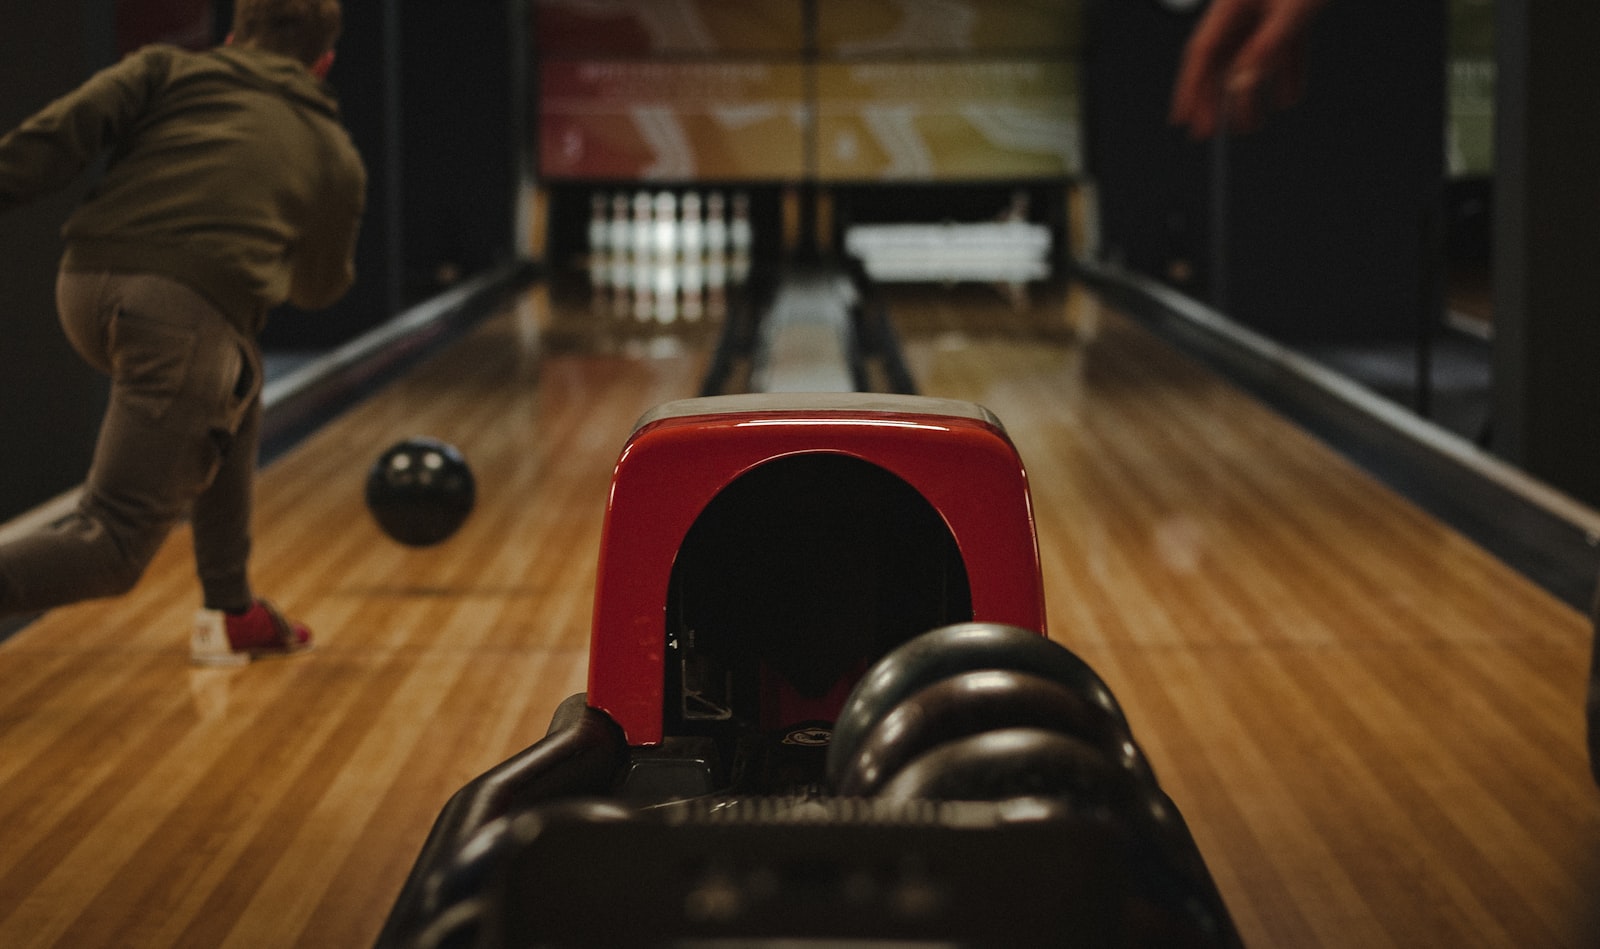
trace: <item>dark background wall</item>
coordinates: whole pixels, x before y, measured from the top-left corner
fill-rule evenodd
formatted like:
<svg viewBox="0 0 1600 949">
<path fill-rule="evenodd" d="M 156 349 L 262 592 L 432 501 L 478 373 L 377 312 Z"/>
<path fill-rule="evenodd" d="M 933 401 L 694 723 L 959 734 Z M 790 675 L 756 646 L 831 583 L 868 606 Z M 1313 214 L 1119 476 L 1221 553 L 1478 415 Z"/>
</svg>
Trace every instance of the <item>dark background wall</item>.
<svg viewBox="0 0 1600 949">
<path fill-rule="evenodd" d="M 1444 0 L 1345 0 L 1326 7 L 1310 37 L 1305 97 L 1251 134 L 1198 144 L 1167 122 L 1177 63 L 1198 13 L 1178 14 L 1151 0 L 1099 0 L 1090 4 L 1086 118 L 1090 169 L 1102 197 L 1103 243 L 1112 258 L 1215 303 L 1232 317 L 1275 338 L 1291 341 L 1414 337 L 1422 312 L 1438 305 L 1427 279 L 1439 267 L 1438 215 L 1442 212 L 1446 19 Z"/>
<path fill-rule="evenodd" d="M 1177 62 L 1198 12 L 1177 15 L 1155 0 L 1090 0 L 1086 114 L 1090 169 L 1102 196 L 1103 241 L 1108 257 L 1207 300 L 1236 321 L 1290 345 L 1351 342 L 1418 341 L 1442 321 L 1446 248 L 1463 249 L 1449 190 L 1477 189 L 1493 220 L 1464 235 L 1477 241 L 1466 253 L 1479 261 L 1493 258 L 1493 410 L 1483 441 L 1491 451 L 1582 502 L 1600 506 L 1600 373 L 1593 370 L 1600 346 L 1600 178 L 1600 129 L 1589 93 L 1600 81 L 1600 6 L 1494 0 L 1494 161 L 1491 179 L 1447 182 L 1443 154 L 1450 6 L 1443 0 L 1342 0 L 1326 5 L 1310 33 L 1305 98 L 1293 108 L 1274 115 L 1259 131 L 1215 144 L 1190 142 L 1166 120 Z"/>
<path fill-rule="evenodd" d="M 1600 302 L 1600 125 L 1594 90 L 1600 89 L 1600 7 L 1593 4 L 1553 4 L 1532 0 L 1496 0 L 1498 87 L 1495 192 L 1495 450 L 1539 477 L 1594 505 L 1600 506 Z"/>
<path fill-rule="evenodd" d="M 105 396 L 106 384 L 88 369 L 71 350 L 58 327 L 54 304 L 55 267 L 61 251 L 58 229 L 84 190 L 83 184 L 15 210 L 0 218 L 0 521 L 77 485 L 87 465 Z M 0 129 L 8 130 L 48 101 L 70 90 L 93 69 L 112 61 L 115 55 L 111 20 L 97 3 L 8 4 L 0 39 Z"/>
<path fill-rule="evenodd" d="M 1088 43 L 1084 64 L 1084 117 L 1087 166 L 1100 200 L 1101 248 L 1108 259 L 1167 282 L 1200 297 L 1209 292 L 1211 277 L 1206 264 L 1210 225 L 1207 152 L 1167 122 L 1176 62 L 1197 17 L 1172 13 L 1151 0 L 1091 0 L 1086 7 Z"/>
<path fill-rule="evenodd" d="M 524 147 L 521 114 L 525 91 L 516 85 L 528 39 L 527 29 L 514 26 L 525 7 L 518 2 L 452 2 L 448 0 L 409 0 L 403 3 L 345 3 L 345 29 L 329 80 L 338 95 L 344 120 L 363 155 L 369 174 L 368 205 L 357 255 L 358 282 L 347 297 L 328 310 L 308 315 L 287 308 L 270 323 L 262 344 L 279 349 L 319 349 L 346 340 L 446 287 L 452 280 L 511 259 L 518 156 Z M 218 5 L 224 24 L 231 17 L 225 0 Z"/>
</svg>

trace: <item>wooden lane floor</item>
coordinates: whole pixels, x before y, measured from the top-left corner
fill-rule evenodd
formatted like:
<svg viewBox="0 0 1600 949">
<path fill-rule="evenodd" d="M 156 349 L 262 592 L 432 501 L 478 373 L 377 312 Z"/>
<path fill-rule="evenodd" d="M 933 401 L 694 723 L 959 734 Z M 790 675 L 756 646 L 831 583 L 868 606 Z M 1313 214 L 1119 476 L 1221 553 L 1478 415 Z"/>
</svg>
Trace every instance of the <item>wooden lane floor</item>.
<svg viewBox="0 0 1600 949">
<path fill-rule="evenodd" d="M 597 543 L 611 467 L 636 418 L 655 404 L 696 394 L 706 349 L 634 327 L 612 352 L 592 353 L 587 310 L 550 318 L 546 296 L 535 291 L 408 376 L 330 424 L 263 472 L 258 487 L 255 581 L 260 591 L 310 622 L 319 638 L 312 654 L 231 671 L 188 667 L 187 632 L 196 597 L 186 530 L 170 539 L 138 590 L 125 598 L 53 611 L 0 647 L 0 946 L 179 946 L 371 946 L 440 807 L 460 785 L 542 736 L 558 701 L 583 689 Z M 478 479 L 478 506 L 459 534 L 437 548 L 411 551 L 385 539 L 366 515 L 361 495 L 366 468 L 385 446 L 416 433 L 441 437 L 461 447 Z"/>
<path fill-rule="evenodd" d="M 1582 713 L 1590 634 L 1582 617 L 1253 401 L 1084 293 L 1045 293 L 1020 309 L 987 287 L 911 288 L 890 295 L 895 321 L 924 394 L 980 401 L 1004 420 L 1028 468 L 1040 536 L 1050 632 L 1098 668 L 1121 701 L 1164 786 L 1183 810 L 1246 940 L 1252 946 L 1600 946 L 1600 801 L 1583 756 Z"/>
<path fill-rule="evenodd" d="M 1580 709 L 1588 643 L 1582 619 L 1088 294 L 1056 290 L 1017 306 L 985 287 L 893 292 L 895 319 L 924 394 L 979 400 L 1003 418 L 1031 471 L 1052 635 L 1085 655 L 1117 692 L 1164 785 L 1184 811 L 1250 946 L 1593 946 L 1600 934 L 1592 899 L 1600 879 L 1600 802 L 1582 759 Z M 370 946 L 438 810 L 456 788 L 542 735 L 554 705 L 583 686 L 597 541 L 611 465 L 634 420 L 649 406 L 696 392 L 707 356 L 703 330 L 602 331 L 581 302 L 535 290 L 406 378 L 342 416 L 264 471 L 259 487 L 256 584 L 319 630 L 314 654 L 230 671 L 189 669 L 183 650 L 195 595 L 185 533 L 171 539 L 139 589 L 124 599 L 55 611 L 0 646 L 0 946 Z M 391 441 L 419 433 L 460 445 L 478 476 L 479 508 L 458 536 L 437 549 L 410 551 L 385 540 L 368 521 L 359 496 L 366 465 Z"/>
</svg>

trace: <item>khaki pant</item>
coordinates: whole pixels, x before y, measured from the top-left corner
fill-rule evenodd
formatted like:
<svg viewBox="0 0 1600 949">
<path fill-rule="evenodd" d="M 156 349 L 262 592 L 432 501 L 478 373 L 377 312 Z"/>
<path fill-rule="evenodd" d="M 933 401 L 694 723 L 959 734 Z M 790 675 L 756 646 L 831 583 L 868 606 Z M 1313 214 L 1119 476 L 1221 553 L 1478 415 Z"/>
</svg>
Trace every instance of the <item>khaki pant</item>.
<svg viewBox="0 0 1600 949">
<path fill-rule="evenodd" d="M 192 519 L 196 564 L 207 608 L 236 609 L 252 602 L 246 567 L 250 545 L 251 496 L 260 420 L 261 363 L 258 349 L 201 296 L 180 283 L 153 275 L 63 273 L 58 277 L 57 304 L 64 333 L 80 356 L 112 379 L 110 397 L 78 509 L 62 522 L 0 547 L 0 615 L 33 612 L 85 599 L 124 593 L 134 585 L 172 528 L 187 515 Z"/>
</svg>

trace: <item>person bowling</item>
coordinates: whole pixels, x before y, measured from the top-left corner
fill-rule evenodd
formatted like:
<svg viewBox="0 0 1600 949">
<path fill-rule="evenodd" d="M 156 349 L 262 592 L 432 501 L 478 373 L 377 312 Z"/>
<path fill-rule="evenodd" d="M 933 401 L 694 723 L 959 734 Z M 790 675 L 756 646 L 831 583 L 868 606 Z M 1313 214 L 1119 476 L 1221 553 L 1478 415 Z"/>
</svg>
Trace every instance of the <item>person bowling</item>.
<svg viewBox="0 0 1600 949">
<path fill-rule="evenodd" d="M 354 281 L 354 245 L 365 202 L 366 170 L 324 82 L 343 20 L 339 0 L 238 0 L 228 42 L 200 53 L 159 45 L 146 47 L 101 71 L 0 138 L 0 212 L 64 186 L 102 155 L 110 157 L 102 179 L 64 224 L 65 249 L 57 280 L 57 313 L 70 344 L 91 366 L 109 375 L 112 390 L 77 509 L 64 521 L 0 546 L 0 616 L 24 614 L 131 590 L 174 525 L 189 515 L 203 604 L 190 641 L 196 662 L 234 665 L 259 655 L 292 653 L 310 646 L 312 634 L 253 593 L 248 576 L 251 504 L 261 409 L 262 365 L 257 339 L 270 309 L 286 301 L 311 310 L 337 301 Z"/>
</svg>

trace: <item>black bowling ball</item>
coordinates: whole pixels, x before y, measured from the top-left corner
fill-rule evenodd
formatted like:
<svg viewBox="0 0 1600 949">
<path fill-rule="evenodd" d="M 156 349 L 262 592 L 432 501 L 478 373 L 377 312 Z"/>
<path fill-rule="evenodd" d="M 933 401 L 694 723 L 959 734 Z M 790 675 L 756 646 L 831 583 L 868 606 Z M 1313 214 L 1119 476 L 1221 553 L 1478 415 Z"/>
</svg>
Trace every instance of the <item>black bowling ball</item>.
<svg viewBox="0 0 1600 949">
<path fill-rule="evenodd" d="M 435 439 L 415 437 L 403 440 L 386 449 L 372 465 L 366 481 L 365 498 L 368 509 L 384 533 L 398 542 L 413 547 L 425 547 L 440 543 L 454 534 L 472 511 L 475 501 L 475 479 L 462 454 L 454 446 Z"/>
</svg>

